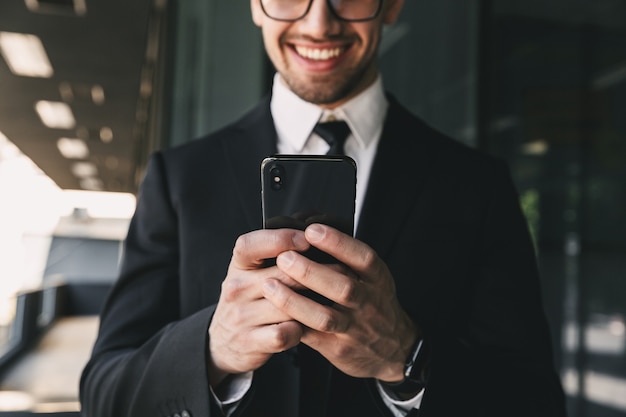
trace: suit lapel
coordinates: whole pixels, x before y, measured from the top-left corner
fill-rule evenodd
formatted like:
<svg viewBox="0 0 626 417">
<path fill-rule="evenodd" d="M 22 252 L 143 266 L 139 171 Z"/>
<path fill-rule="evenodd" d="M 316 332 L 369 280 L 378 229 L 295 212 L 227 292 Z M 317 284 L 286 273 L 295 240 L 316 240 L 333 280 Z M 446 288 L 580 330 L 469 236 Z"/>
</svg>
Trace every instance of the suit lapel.
<svg viewBox="0 0 626 417">
<path fill-rule="evenodd" d="M 399 105 L 393 98 L 389 96 L 390 104 L 381 139 L 372 169 L 356 237 L 372 246 L 381 257 L 385 258 L 401 230 L 406 219 L 415 205 L 433 158 L 431 131 L 418 120 Z"/>
<path fill-rule="evenodd" d="M 431 130 L 397 103 L 393 97 L 389 97 L 390 104 L 381 139 L 372 169 L 356 236 L 361 240 L 369 244 L 383 257 L 388 253 L 400 231 L 405 220 L 415 204 L 434 157 L 435 148 Z M 237 182 L 237 194 L 251 230 L 262 228 L 260 188 L 260 165 L 263 158 L 276 153 L 277 136 L 271 115 L 268 96 L 237 123 L 232 131 L 221 137 L 225 155 L 232 176 Z"/>
<path fill-rule="evenodd" d="M 432 159 L 432 140 L 421 140 L 431 135 L 430 130 L 398 104 L 393 97 L 389 97 L 390 105 L 379 146 L 372 170 L 356 236 L 361 240 L 373 246 L 381 255 L 389 250 L 399 229 L 414 204 L 422 183 L 426 176 Z M 258 229 L 262 227 L 260 188 L 260 166 L 262 159 L 276 153 L 277 137 L 270 110 L 269 97 L 266 97 L 249 113 L 233 126 L 233 130 L 220 137 L 230 174 L 237 183 L 237 194 L 251 230 Z"/>
<path fill-rule="evenodd" d="M 234 125 L 234 131 L 230 131 L 221 137 L 225 155 L 231 175 L 235 179 L 237 186 L 236 192 L 240 201 L 251 230 L 260 229 L 262 225 L 260 167 L 263 158 L 276 153 L 277 136 L 271 115 L 269 103 L 269 98 L 265 98 L 249 113 Z"/>
</svg>

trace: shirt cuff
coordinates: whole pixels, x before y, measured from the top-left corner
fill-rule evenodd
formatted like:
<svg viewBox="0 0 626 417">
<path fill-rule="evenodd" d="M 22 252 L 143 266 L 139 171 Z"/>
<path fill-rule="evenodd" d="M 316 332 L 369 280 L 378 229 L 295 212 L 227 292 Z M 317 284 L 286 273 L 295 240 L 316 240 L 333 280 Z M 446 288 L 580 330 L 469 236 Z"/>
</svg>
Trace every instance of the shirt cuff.
<svg viewBox="0 0 626 417">
<path fill-rule="evenodd" d="M 414 397 L 407 400 L 398 400 L 394 399 L 388 394 L 379 381 L 376 381 L 376 385 L 379 392 L 384 402 L 393 414 L 396 417 L 404 417 L 413 409 L 419 409 L 425 390 L 423 389 L 418 393 Z"/>
<path fill-rule="evenodd" d="M 218 398 L 211 386 L 210 388 L 211 394 L 226 416 L 232 414 L 251 386 L 253 377 L 253 370 L 245 373 L 227 376 L 229 377 L 221 383 L 225 385 L 220 387 L 220 393 L 222 398 Z"/>
</svg>

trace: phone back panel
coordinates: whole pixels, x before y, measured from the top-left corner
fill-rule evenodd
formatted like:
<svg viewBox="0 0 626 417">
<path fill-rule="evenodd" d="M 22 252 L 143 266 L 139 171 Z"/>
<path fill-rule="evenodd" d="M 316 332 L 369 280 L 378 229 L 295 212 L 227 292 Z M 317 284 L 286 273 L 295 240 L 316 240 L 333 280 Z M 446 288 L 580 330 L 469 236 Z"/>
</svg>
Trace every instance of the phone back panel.
<svg viewBox="0 0 626 417">
<path fill-rule="evenodd" d="M 262 166 L 262 197 L 264 228 L 272 229 L 279 228 L 292 228 L 303 230 L 311 223 L 324 223 L 352 236 L 354 232 L 354 220 L 356 185 L 356 164 L 351 158 L 344 156 L 330 156 L 281 155 L 264 159 Z"/>
</svg>

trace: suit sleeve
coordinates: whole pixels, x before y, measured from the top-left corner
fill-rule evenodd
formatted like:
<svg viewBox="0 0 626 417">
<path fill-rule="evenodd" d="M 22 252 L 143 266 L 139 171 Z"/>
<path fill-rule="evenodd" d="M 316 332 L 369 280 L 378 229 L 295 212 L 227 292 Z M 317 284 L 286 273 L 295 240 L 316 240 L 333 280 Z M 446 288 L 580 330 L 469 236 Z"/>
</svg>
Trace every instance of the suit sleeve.
<svg viewBox="0 0 626 417">
<path fill-rule="evenodd" d="M 162 158 L 158 153 L 150 161 L 138 200 L 136 212 L 129 228 L 120 276 L 106 303 L 102 314 L 99 334 L 90 360 L 81 376 L 80 395 L 83 415 L 88 417 L 167 416 L 185 412 L 191 416 L 213 416 L 207 378 L 205 353 L 208 326 L 212 312 L 212 306 L 185 318 L 180 318 L 179 291 L 179 245 L 176 213 L 170 200 Z"/>
<path fill-rule="evenodd" d="M 446 396 L 445 390 L 438 391 L 438 387 L 446 386 L 449 392 L 461 393 L 452 408 L 464 404 L 470 415 L 495 416 L 499 415 L 533 417 L 565 417 L 563 393 L 553 364 L 550 336 L 543 310 L 534 248 L 529 235 L 526 221 L 520 208 L 518 196 L 507 168 L 498 162 L 491 171 L 485 186 L 480 192 L 487 198 L 473 247 L 467 247 L 471 272 L 466 289 L 463 317 L 457 317 L 459 333 L 442 328 L 433 348 L 433 363 L 430 384 L 440 400 Z M 424 409 L 437 414 L 437 410 L 429 410 L 429 388 L 427 388 L 423 404 Z"/>
<path fill-rule="evenodd" d="M 480 277 L 475 288 L 470 331 L 474 340 L 481 345 L 490 347 L 475 359 L 489 361 L 482 378 L 491 385 L 491 393 L 487 398 L 494 394 L 494 401 L 502 410 L 507 407 L 511 410 L 510 415 L 545 416 L 565 416 L 564 403 L 560 383 L 554 368 L 550 335 L 542 304 L 540 282 L 536 262 L 535 249 L 530 237 L 526 220 L 521 210 L 518 195 L 507 168 L 502 163 L 499 173 L 495 177 L 495 184 L 487 214 L 481 244 L 482 260 L 478 265 Z"/>
</svg>

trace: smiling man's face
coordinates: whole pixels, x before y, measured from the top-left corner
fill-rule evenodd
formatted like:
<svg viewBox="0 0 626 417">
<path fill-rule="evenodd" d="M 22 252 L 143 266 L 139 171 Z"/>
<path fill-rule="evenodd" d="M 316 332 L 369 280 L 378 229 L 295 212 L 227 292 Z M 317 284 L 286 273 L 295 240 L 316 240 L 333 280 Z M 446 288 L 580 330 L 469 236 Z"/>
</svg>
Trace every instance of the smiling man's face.
<svg viewBox="0 0 626 417">
<path fill-rule="evenodd" d="M 272 19 L 265 15 L 261 7 L 260 0 L 251 0 L 252 15 L 255 24 L 262 29 L 265 48 L 272 62 L 286 84 L 293 92 L 306 101 L 330 108 L 338 106 L 361 92 L 374 82 L 377 74 L 376 56 L 383 24 L 394 24 L 401 9 L 403 0 L 384 0 L 382 11 L 376 19 L 363 22 L 346 22 L 336 19 L 327 5 L 327 0 L 314 0 L 308 13 L 301 19 L 294 22 L 283 22 Z"/>
</svg>

